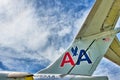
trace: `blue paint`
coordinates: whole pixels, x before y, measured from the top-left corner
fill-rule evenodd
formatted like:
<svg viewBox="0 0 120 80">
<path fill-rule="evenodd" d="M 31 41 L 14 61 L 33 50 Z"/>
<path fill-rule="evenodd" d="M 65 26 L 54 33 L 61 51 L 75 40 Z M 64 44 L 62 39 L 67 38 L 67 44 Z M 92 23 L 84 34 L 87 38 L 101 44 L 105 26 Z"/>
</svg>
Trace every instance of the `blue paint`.
<svg viewBox="0 0 120 80">
<path fill-rule="evenodd" d="M 81 49 L 83 50 L 80 50 L 80 51 L 76 65 L 80 65 L 81 60 L 82 61 L 87 61 L 90 65 L 92 62 L 88 56 L 85 50 Z M 81 58 L 84 56 L 86 58 Z"/>
<path fill-rule="evenodd" d="M 73 46 L 71 49 L 71 53 L 72 51 L 73 56 L 77 56 L 78 54 L 77 55 L 78 49 L 77 45 L 74 50 Z"/>
</svg>

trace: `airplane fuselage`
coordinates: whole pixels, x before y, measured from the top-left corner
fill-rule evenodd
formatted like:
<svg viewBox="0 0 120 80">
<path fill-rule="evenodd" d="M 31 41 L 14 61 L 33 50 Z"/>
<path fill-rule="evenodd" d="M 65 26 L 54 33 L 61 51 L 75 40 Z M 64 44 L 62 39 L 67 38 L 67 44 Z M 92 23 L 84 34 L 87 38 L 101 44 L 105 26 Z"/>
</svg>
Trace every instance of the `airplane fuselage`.
<svg viewBox="0 0 120 80">
<path fill-rule="evenodd" d="M 70 75 L 56 74 L 34 74 L 33 78 L 35 79 L 33 80 L 108 80 L 108 77 L 106 76 L 88 76 L 74 75 Z"/>
<path fill-rule="evenodd" d="M 33 78 L 35 79 L 33 80 L 69 80 L 73 77 L 75 76 L 73 75 L 67 75 L 55 74 L 34 74 Z"/>
</svg>

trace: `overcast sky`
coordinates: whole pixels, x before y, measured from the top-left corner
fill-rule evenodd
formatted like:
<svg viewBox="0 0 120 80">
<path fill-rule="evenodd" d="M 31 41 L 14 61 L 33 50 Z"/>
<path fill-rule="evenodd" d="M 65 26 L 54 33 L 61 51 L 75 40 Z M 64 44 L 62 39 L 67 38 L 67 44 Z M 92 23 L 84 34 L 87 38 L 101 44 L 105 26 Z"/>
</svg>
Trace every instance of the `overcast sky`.
<svg viewBox="0 0 120 80">
<path fill-rule="evenodd" d="M 0 0 L 0 70 L 4 70 L 25 71 L 33 73 L 34 73 L 46 67 L 51 63 L 57 59 L 65 49 L 69 46 L 73 39 L 73 38 L 77 33 L 85 19 L 89 12 L 95 1 L 93 0 Z M 120 79 L 120 67 L 111 62 L 104 58 L 96 70 L 94 74 L 95 75 L 104 75 L 109 76 L 110 80 L 116 80 Z M 116 26 L 120 26 L 119 22 Z"/>
</svg>

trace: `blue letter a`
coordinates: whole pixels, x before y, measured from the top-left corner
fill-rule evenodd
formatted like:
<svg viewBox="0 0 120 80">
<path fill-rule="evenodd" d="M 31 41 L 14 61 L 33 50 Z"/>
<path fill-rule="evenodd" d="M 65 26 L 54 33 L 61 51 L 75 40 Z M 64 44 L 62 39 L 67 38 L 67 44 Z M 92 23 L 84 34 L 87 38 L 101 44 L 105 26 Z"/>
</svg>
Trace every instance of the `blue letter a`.
<svg viewBox="0 0 120 80">
<path fill-rule="evenodd" d="M 92 62 L 88 56 L 85 50 L 81 50 L 77 61 L 76 65 L 80 65 L 81 60 L 82 61 L 87 61 L 90 65 Z M 86 58 L 82 59 L 83 55 L 85 57 Z"/>
</svg>

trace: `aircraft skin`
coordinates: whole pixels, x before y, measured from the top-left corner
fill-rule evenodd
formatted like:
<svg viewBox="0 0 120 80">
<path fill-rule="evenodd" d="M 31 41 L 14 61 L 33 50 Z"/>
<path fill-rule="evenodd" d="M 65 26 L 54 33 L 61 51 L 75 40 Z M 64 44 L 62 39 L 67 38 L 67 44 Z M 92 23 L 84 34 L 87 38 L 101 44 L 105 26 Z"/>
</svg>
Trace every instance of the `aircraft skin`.
<svg viewBox="0 0 120 80">
<path fill-rule="evenodd" d="M 114 49 L 115 48 L 120 48 L 119 46 L 116 46 L 116 35 L 119 31 L 120 33 L 120 28 L 114 28 L 116 23 L 117 23 L 119 17 L 120 5 L 120 0 L 96 0 L 96 2 L 88 16 L 85 22 L 75 38 L 74 39 L 74 40 L 70 47 L 63 53 L 59 59 L 58 59 L 52 64 L 46 68 L 40 71 L 33 75 L 29 73 L 19 72 L 0 72 L 0 80 L 108 80 L 108 77 L 106 76 L 92 76 L 93 73 L 101 60 L 104 56 L 119 65 L 120 65 L 119 61 L 120 59 L 119 55 L 119 50 L 118 49 L 116 53 Z M 109 55 L 113 55 L 114 56 L 109 56 Z"/>
<path fill-rule="evenodd" d="M 1 71 L 0 74 L 0 80 L 93 80 L 94 77 L 94 80 L 108 80 L 107 76 L 103 76 L 95 77 L 96 76 L 92 77 L 88 76 L 72 75 L 68 75 L 56 74 L 35 74 L 33 75 L 29 73 L 23 72 L 17 72 L 5 71 Z"/>
<path fill-rule="evenodd" d="M 26 72 L 22 72 L 8 71 L 0 71 L 0 80 L 33 80 L 33 74 L 31 74 Z"/>
<path fill-rule="evenodd" d="M 108 80 L 108 77 L 106 76 L 101 76 L 97 77 L 95 76 L 93 77 L 87 76 L 73 75 L 67 75 L 63 77 L 61 77 L 61 74 L 35 74 L 34 76 L 34 80 L 94 80 L 92 79 L 97 80 Z"/>
</svg>

